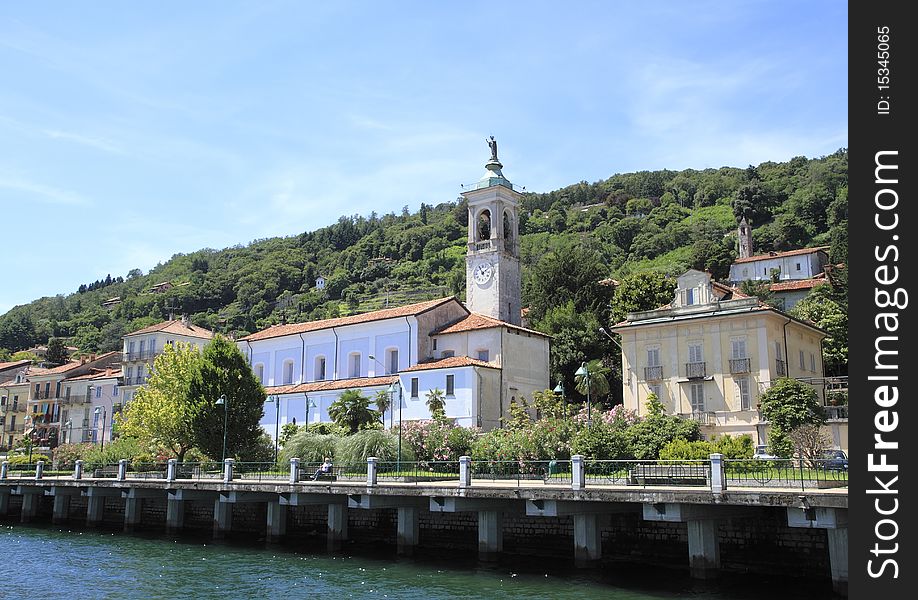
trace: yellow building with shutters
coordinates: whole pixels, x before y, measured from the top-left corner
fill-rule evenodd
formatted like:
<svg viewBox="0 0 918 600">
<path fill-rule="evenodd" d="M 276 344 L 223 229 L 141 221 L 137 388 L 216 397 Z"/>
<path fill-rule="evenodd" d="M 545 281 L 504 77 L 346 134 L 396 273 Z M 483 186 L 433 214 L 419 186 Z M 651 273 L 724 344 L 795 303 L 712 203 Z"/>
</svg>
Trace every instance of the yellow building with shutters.
<svg viewBox="0 0 918 600">
<path fill-rule="evenodd" d="M 623 397 L 625 407 L 646 415 L 648 395 L 655 393 L 669 413 L 697 420 L 706 439 L 719 434 L 750 435 L 755 444 L 767 444 L 767 424 L 761 417 L 757 406 L 760 395 L 779 377 L 797 378 L 813 384 L 824 404 L 825 398 L 821 341 L 827 335 L 820 329 L 712 280 L 710 274 L 691 269 L 679 277 L 674 302 L 659 309 L 628 314 L 626 320 L 611 329 L 620 334 L 623 353 Z M 847 451 L 847 414 L 846 410 L 842 420 L 836 412 L 827 427 L 833 446 Z"/>
</svg>

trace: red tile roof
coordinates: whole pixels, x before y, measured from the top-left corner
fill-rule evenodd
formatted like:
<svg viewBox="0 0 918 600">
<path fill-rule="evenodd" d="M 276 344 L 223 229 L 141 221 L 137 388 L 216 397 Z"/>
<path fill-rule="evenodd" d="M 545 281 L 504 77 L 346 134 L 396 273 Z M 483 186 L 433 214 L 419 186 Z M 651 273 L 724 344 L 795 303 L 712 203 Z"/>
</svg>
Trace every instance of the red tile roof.
<svg viewBox="0 0 918 600">
<path fill-rule="evenodd" d="M 299 384 L 265 387 L 267 395 L 279 394 L 278 395 L 297 393 L 307 393 L 381 386 L 387 386 L 397 381 L 398 377 L 394 375 L 367 378 L 352 378 L 348 379 L 319 381 Z"/>
<path fill-rule="evenodd" d="M 734 262 L 734 264 L 738 264 L 790 256 L 815 253 L 816 252 L 826 252 L 830 246 L 822 246 L 816 247 L 806 248 L 782 252 L 778 252 L 742 258 L 737 258 Z"/>
<path fill-rule="evenodd" d="M 500 369 L 500 367 L 487 362 L 463 356 L 455 356 L 418 364 L 403 370 L 406 372 L 410 372 L 446 368 L 452 368 L 472 366 L 492 368 L 493 369 Z"/>
<path fill-rule="evenodd" d="M 452 301 L 458 303 L 453 296 L 434 300 L 350 316 L 293 324 L 276 325 L 263 330 L 238 339 L 240 341 L 253 341 L 331 328 L 394 318 L 418 315 Z"/>
<path fill-rule="evenodd" d="M 774 283 L 770 284 L 770 291 L 775 292 L 811 289 L 819 285 L 828 284 L 827 280 L 822 276 L 808 279 L 787 281 Z"/>
<path fill-rule="evenodd" d="M 24 360 L 7 362 L 0 362 L 0 371 L 21 367 L 27 365 L 31 363 L 31 361 L 27 359 Z"/>
<path fill-rule="evenodd" d="M 83 380 L 102 379 L 116 377 L 120 377 L 121 373 L 120 369 L 107 368 L 105 369 L 92 369 L 93 372 L 86 374 L 67 378 L 65 381 L 74 381 Z"/>
<path fill-rule="evenodd" d="M 545 337 L 552 337 L 544 333 L 534 330 L 525 328 L 495 319 L 491 317 L 476 313 L 471 313 L 462 319 L 433 332 L 432 335 L 446 334 L 491 328 L 504 327 Z"/>
<path fill-rule="evenodd" d="M 729 299 L 736 299 L 746 298 L 750 297 L 743 293 L 737 288 L 725 285 L 715 281 L 712 279 L 711 283 L 714 290 L 720 294 L 720 300 Z"/>
<path fill-rule="evenodd" d="M 85 362 L 80 360 L 71 361 L 60 366 L 48 369 L 41 373 L 32 373 L 29 375 L 44 375 L 64 373 L 79 367 L 92 364 L 108 358 L 114 355 L 120 355 L 121 352 L 113 351 L 100 355 L 98 355 L 95 360 Z"/>
<path fill-rule="evenodd" d="M 129 336 L 160 332 L 169 333 L 180 335 L 205 339 L 211 339 L 214 335 L 212 331 L 206 329 L 189 323 L 183 323 L 182 320 L 177 319 L 163 322 L 146 327 L 125 335 Z"/>
</svg>

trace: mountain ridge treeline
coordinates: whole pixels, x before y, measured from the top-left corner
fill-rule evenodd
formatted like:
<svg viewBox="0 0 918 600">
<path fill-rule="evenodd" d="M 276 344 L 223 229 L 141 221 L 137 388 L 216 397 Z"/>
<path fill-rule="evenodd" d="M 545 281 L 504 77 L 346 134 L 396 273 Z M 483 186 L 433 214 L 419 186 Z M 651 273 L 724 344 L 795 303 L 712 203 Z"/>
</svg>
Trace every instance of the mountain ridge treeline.
<svg viewBox="0 0 918 600">
<path fill-rule="evenodd" d="M 463 199 L 435 204 L 422 203 L 418 212 L 342 216 L 335 224 L 295 236 L 260 239 L 220 250 L 206 249 L 176 255 L 145 273 L 135 268 L 122 278 L 108 276 L 71 294 L 40 298 L 0 315 L 0 359 L 58 336 L 87 353 L 120 349 L 123 334 L 176 315 L 187 314 L 193 323 L 224 334 L 240 336 L 278 323 L 327 318 L 451 294 L 464 298 L 467 208 Z M 575 313 L 587 305 L 601 326 L 612 316 L 606 290 L 583 285 L 584 277 L 594 282 L 649 271 L 673 276 L 691 267 L 709 271 L 722 280 L 736 256 L 735 224 L 743 216 L 752 224 L 755 253 L 828 245 L 832 263 L 847 263 L 847 149 L 843 149 L 819 158 L 796 157 L 786 162 L 762 162 L 759 166 L 647 171 L 619 174 L 591 184 L 583 181 L 547 193 L 524 193 L 520 215 L 520 254 L 523 270 L 523 306 L 529 306 L 532 326 L 555 331 L 557 324 L 544 324 L 545 319 L 584 318 L 557 314 L 558 298 L 569 296 Z M 318 275 L 326 278 L 325 290 L 314 288 Z"/>
</svg>

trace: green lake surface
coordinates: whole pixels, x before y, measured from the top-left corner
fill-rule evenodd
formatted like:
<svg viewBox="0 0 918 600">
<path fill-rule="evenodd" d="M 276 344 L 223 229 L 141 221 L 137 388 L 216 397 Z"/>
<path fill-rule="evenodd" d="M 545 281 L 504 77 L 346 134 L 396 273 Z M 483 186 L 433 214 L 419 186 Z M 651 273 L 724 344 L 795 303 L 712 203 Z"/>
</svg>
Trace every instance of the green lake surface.
<svg viewBox="0 0 918 600">
<path fill-rule="evenodd" d="M 492 564 L 448 553 L 409 559 L 395 557 L 393 551 L 351 549 L 339 554 L 252 542 L 215 542 L 191 536 L 178 538 L 157 534 L 126 534 L 112 531 L 23 524 L 0 523 L 0 598 L 61 597 L 76 599 L 209 599 L 266 598 L 287 600 L 297 598 L 359 598 L 421 600 L 523 598 L 529 600 L 552 599 L 580 599 L 637 600 L 687 598 L 700 600 L 830 598 L 828 585 L 801 585 L 800 581 L 749 575 L 731 575 L 713 585 L 694 582 L 680 573 L 634 565 L 581 571 L 545 558 L 518 557 Z"/>
</svg>

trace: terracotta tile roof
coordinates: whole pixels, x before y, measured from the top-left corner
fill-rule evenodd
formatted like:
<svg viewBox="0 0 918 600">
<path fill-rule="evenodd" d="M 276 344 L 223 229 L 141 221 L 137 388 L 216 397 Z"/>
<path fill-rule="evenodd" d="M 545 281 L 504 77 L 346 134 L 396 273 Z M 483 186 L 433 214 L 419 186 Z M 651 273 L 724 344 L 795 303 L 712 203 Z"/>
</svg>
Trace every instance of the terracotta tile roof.
<svg viewBox="0 0 918 600">
<path fill-rule="evenodd" d="M 446 334 L 499 327 L 504 327 L 537 335 L 544 337 L 551 337 L 550 335 L 534 330 L 515 325 L 495 319 L 491 317 L 476 313 L 472 313 L 461 319 L 434 332 L 430 335 Z"/>
<path fill-rule="evenodd" d="M 790 256 L 815 253 L 816 252 L 826 252 L 829 248 L 829 246 L 816 247 L 806 248 L 788 251 L 771 253 L 743 258 L 737 258 L 734 262 L 734 264 L 738 264 Z"/>
<path fill-rule="evenodd" d="M 276 325 L 263 330 L 238 339 L 240 341 L 253 341 L 337 327 L 407 316 L 415 316 L 452 301 L 458 303 L 453 296 L 434 300 L 344 317 L 293 324 Z"/>
<path fill-rule="evenodd" d="M 330 380 L 288 385 L 266 387 L 265 390 L 268 395 L 278 394 L 279 395 L 297 393 L 311 393 L 316 392 L 382 386 L 387 386 L 397 381 L 398 377 L 394 375 L 388 375 L 379 377 L 365 378 L 355 378 L 336 380 Z"/>
<path fill-rule="evenodd" d="M 819 285 L 826 284 L 828 283 L 823 274 L 823 276 L 800 280 L 795 280 L 773 283 L 769 287 L 770 291 L 775 292 L 811 289 Z"/>
<path fill-rule="evenodd" d="M 27 359 L 23 360 L 6 362 L 0 362 L 0 372 L 8 369 L 12 369 L 20 367 L 27 365 L 31 363 L 31 361 Z"/>
<path fill-rule="evenodd" d="M 94 379 L 103 379 L 116 377 L 120 377 L 121 373 L 120 369 L 107 368 L 105 369 L 92 369 L 93 372 L 86 374 L 67 378 L 65 381 L 91 380 Z"/>
<path fill-rule="evenodd" d="M 206 329 L 189 323 L 185 324 L 181 319 L 175 319 L 155 324 L 125 335 L 129 336 L 160 332 L 169 333 L 180 335 L 205 339 L 211 339 L 214 335 L 212 331 Z"/>
<path fill-rule="evenodd" d="M 456 356 L 418 364 L 404 370 L 404 372 L 410 372 L 446 368 L 451 368 L 472 366 L 492 368 L 493 369 L 500 369 L 500 367 L 487 362 L 462 356 Z"/>
<path fill-rule="evenodd" d="M 729 299 L 735 299 L 746 298 L 750 297 L 743 293 L 737 288 L 725 285 L 712 280 L 712 286 L 715 291 L 720 294 L 720 300 Z"/>
<path fill-rule="evenodd" d="M 71 361 L 60 366 L 48 369 L 41 373 L 30 373 L 30 375 L 51 375 L 65 373 L 79 367 L 93 364 L 116 355 L 120 355 L 121 352 L 113 351 L 98 356 L 92 361 L 82 362 L 79 360 Z"/>
</svg>

